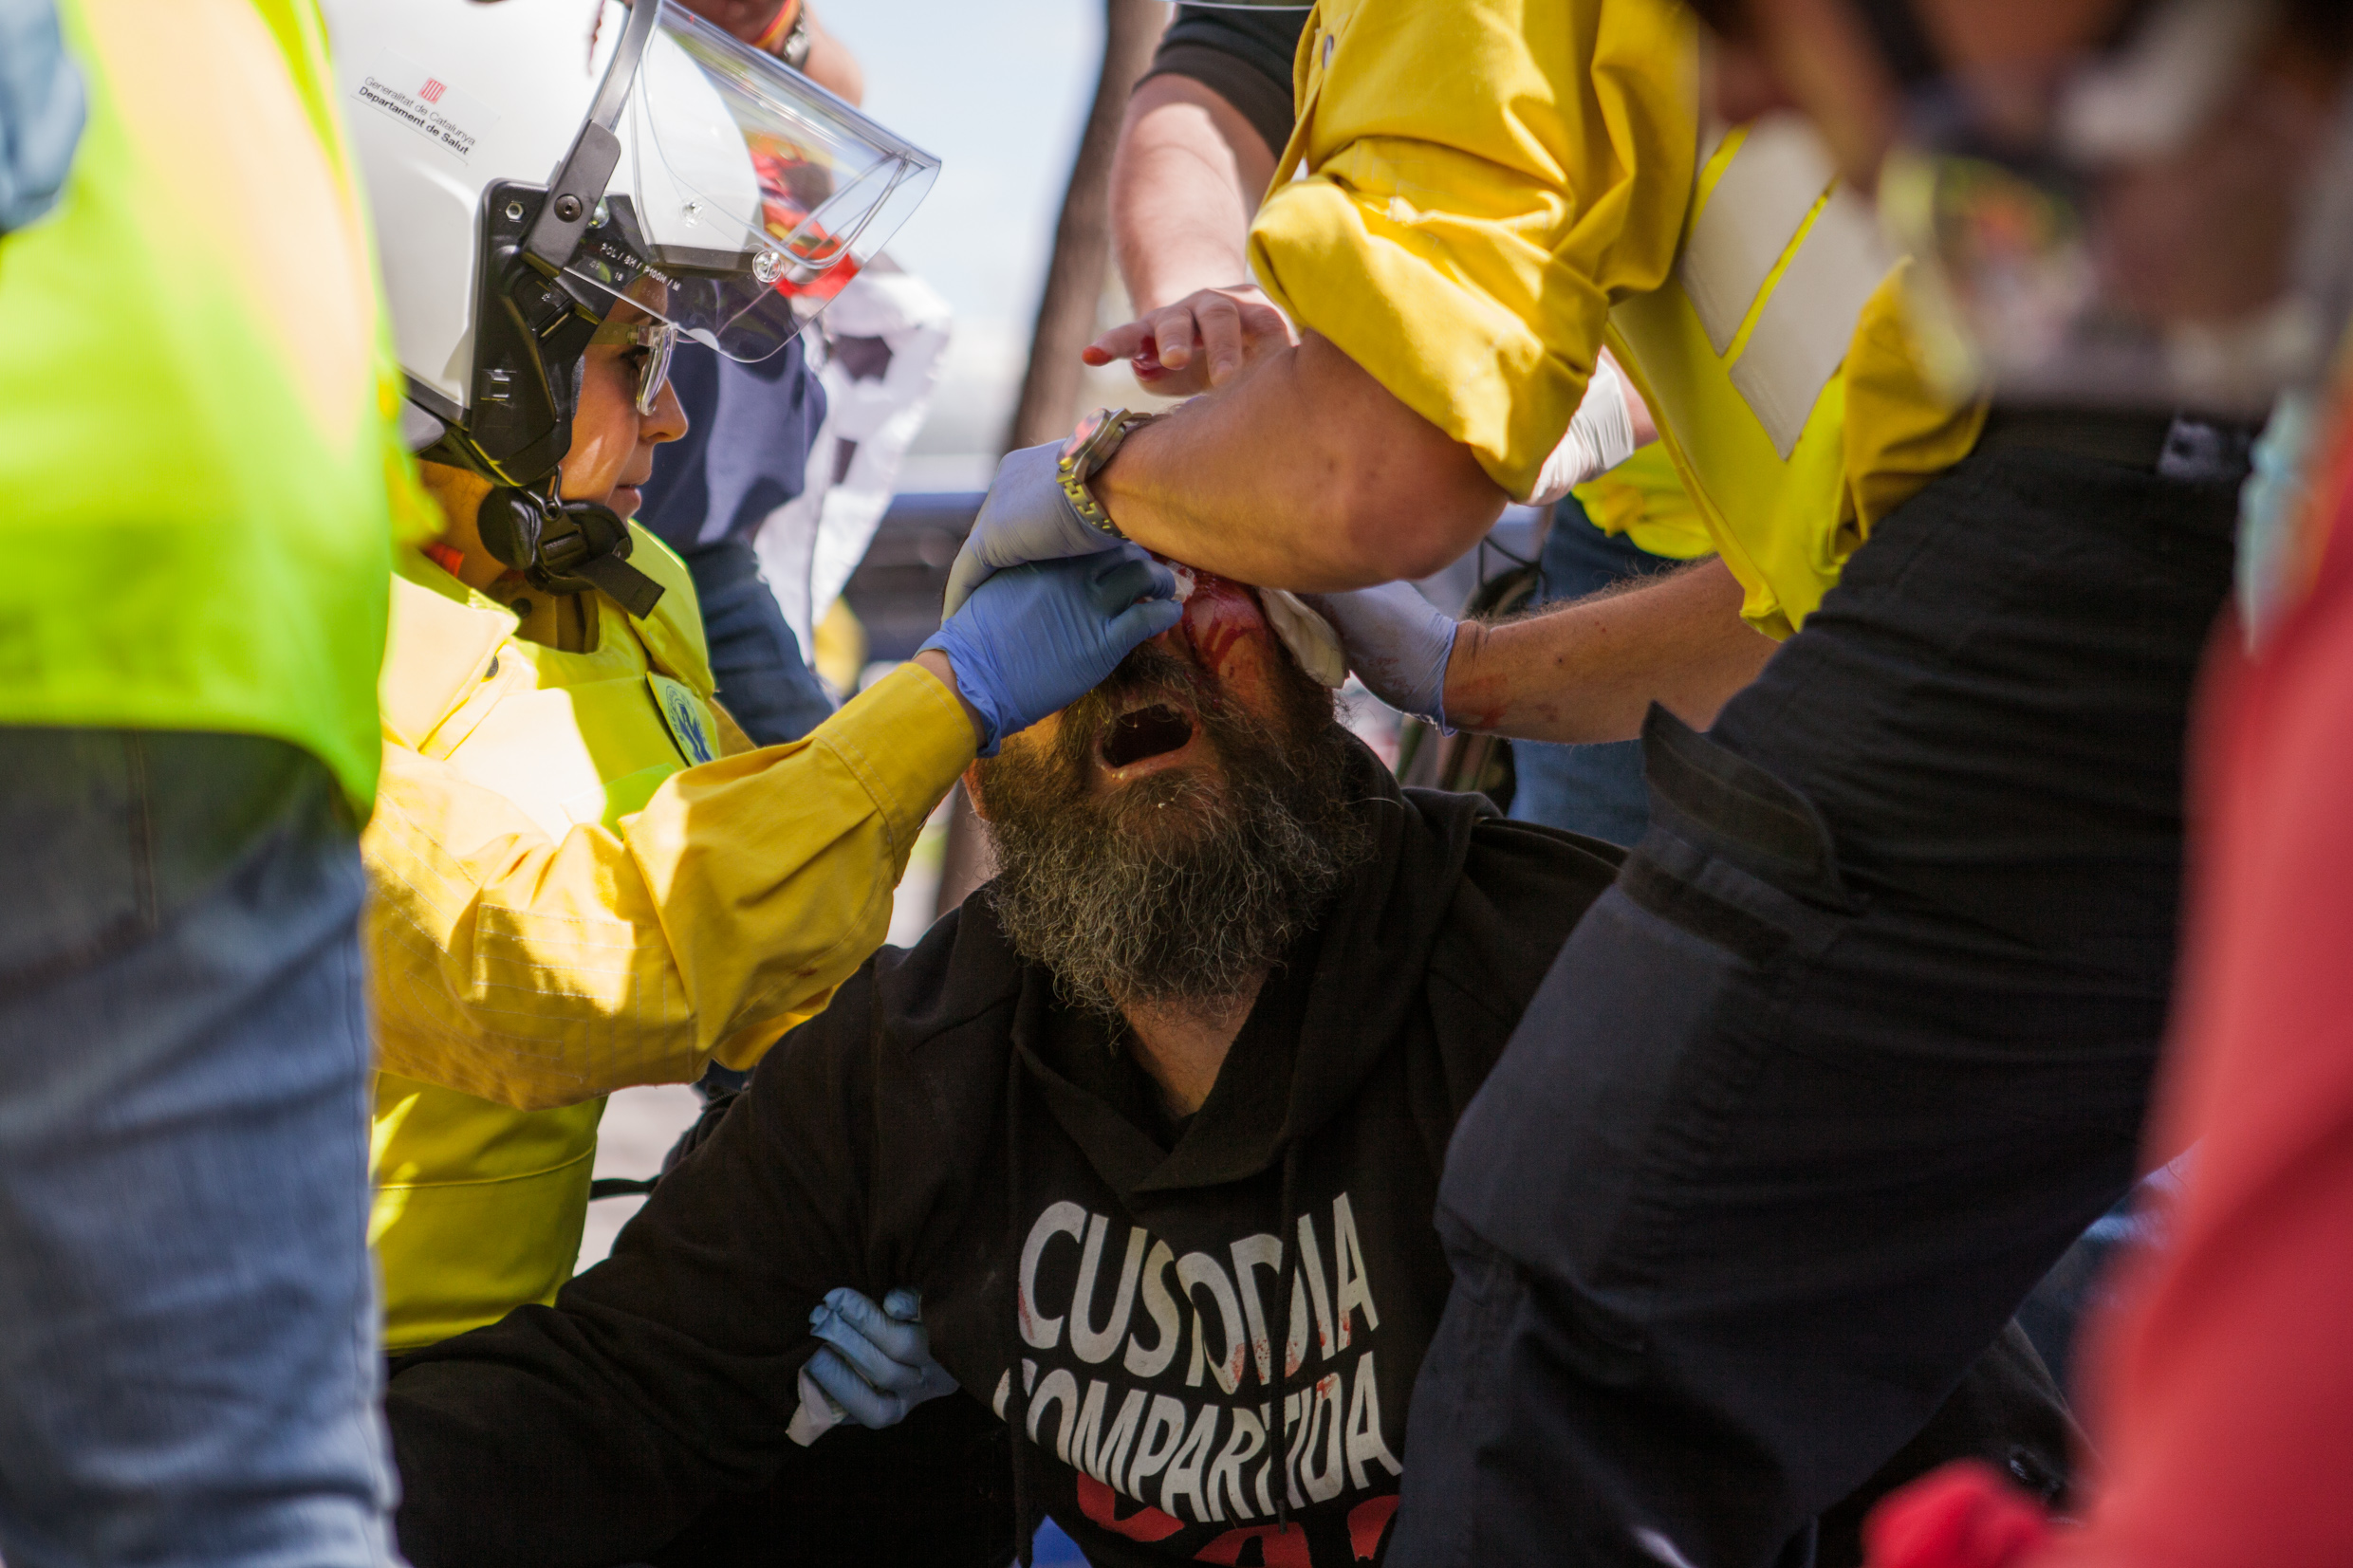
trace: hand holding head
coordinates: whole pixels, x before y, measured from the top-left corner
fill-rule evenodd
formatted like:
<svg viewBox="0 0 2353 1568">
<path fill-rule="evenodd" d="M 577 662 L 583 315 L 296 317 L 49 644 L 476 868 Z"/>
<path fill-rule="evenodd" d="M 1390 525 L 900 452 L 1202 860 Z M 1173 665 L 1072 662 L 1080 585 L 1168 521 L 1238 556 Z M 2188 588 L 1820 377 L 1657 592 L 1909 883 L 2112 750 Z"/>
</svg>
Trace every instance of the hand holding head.
<svg viewBox="0 0 2353 1568">
<path fill-rule="evenodd" d="M 980 724 L 980 755 L 994 756 L 1002 741 L 1062 708 L 1102 680 L 1137 644 L 1175 625 L 1182 612 L 1174 600 L 1176 579 L 1137 546 L 1115 543 L 1115 548 L 1099 554 L 1038 562 L 995 572 L 980 584 L 922 648 L 946 655 L 954 684 Z"/>
<path fill-rule="evenodd" d="M 970 769 L 965 783 L 1000 862 L 990 896 L 995 916 L 1024 956 L 1050 969 L 1068 995 L 1099 1013 L 1138 1005 L 1213 1010 L 1247 991 L 1315 919 L 1366 848 L 1347 778 L 1362 752 L 1336 721 L 1330 692 L 1306 673 L 1268 622 L 1256 590 L 1195 572 L 1181 622 L 1132 652 L 1112 676 Z"/>
<path fill-rule="evenodd" d="M 951 571 L 943 607 L 944 616 L 953 619 L 977 587 L 997 571 L 1026 563 L 1098 554 L 1119 548 L 1123 541 L 1090 526 L 1081 517 L 1061 489 L 1058 468 L 1063 442 L 1051 442 L 1012 452 L 1001 463 Z"/>
<path fill-rule="evenodd" d="M 1300 596 L 1338 633 L 1350 667 L 1369 691 L 1392 707 L 1447 728 L 1444 710 L 1445 682 L 1460 623 L 1430 604 L 1411 583 L 1394 582 L 1371 588 L 1343 593 Z"/>
</svg>

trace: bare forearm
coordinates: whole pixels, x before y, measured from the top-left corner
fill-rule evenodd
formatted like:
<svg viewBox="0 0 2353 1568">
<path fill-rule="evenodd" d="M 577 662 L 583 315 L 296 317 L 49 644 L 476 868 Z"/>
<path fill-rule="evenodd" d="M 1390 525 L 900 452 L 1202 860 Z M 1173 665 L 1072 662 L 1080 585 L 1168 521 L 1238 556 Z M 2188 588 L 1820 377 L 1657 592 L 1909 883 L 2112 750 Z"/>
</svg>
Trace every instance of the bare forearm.
<svg viewBox="0 0 2353 1568">
<path fill-rule="evenodd" d="M 774 48 L 781 48 L 780 29 L 790 26 L 791 19 L 779 0 L 683 0 L 686 8 L 748 44 Z M 825 32 L 811 10 L 808 14 L 809 49 L 801 68 L 807 78 L 854 105 L 862 99 L 862 73 L 852 52 L 837 39 Z"/>
<path fill-rule="evenodd" d="M 1197 289 L 1236 286 L 1249 280 L 1246 237 L 1250 218 L 1271 176 L 1272 158 L 1253 126 L 1224 97 L 1193 78 L 1168 74 L 1143 82 L 1130 100 L 1111 176 L 1113 237 L 1118 267 L 1133 306 L 1139 314 L 1172 303 Z"/>
<path fill-rule="evenodd" d="M 1695 728 L 1708 728 L 1725 702 L 1753 678 L 1778 645 L 1740 619 L 1741 587 L 1720 561 L 1712 560 L 1637 587 L 1605 594 L 1521 619 L 1490 626 L 1464 623 L 1448 668 L 1445 708 L 1449 721 L 1464 729 L 1541 741 L 1589 743 L 1635 738 L 1653 700 Z"/>
<path fill-rule="evenodd" d="M 810 46 L 803 71 L 808 78 L 852 105 L 862 102 L 862 70 L 852 51 L 839 39 L 824 30 L 812 10 L 809 20 Z"/>
<path fill-rule="evenodd" d="M 1500 514 L 1505 496 L 1467 450 L 1408 408 L 1326 340 L 1310 333 L 1298 345 L 1260 353 L 1241 375 L 1133 434 L 1093 482 L 1096 493 L 1122 532 L 1157 552 L 1242 581 L 1306 591 L 1333 591 L 1432 574 L 1473 545 Z"/>
</svg>

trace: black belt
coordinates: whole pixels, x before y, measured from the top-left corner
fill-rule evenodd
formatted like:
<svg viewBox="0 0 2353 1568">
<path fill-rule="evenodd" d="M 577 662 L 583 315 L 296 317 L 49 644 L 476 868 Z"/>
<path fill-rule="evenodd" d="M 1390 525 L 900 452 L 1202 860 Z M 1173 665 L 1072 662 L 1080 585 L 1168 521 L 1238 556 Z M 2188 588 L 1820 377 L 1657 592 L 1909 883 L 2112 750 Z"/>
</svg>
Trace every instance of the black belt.
<svg viewBox="0 0 2353 1568">
<path fill-rule="evenodd" d="M 2250 472 L 2250 451 L 2262 427 L 2258 424 L 2209 421 L 2187 415 L 2087 410 L 1996 407 L 1990 415 L 1977 449 L 2019 448 L 2055 452 L 2192 482 L 2237 483 Z"/>
</svg>

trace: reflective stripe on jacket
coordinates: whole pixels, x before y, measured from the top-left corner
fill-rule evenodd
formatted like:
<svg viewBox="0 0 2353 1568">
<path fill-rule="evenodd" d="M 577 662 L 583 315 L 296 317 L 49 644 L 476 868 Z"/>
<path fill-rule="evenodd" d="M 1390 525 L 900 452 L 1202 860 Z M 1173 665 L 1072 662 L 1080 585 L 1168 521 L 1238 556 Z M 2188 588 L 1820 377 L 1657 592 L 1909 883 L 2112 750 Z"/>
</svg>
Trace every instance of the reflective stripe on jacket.
<svg viewBox="0 0 2353 1568">
<path fill-rule="evenodd" d="M 1543 8 L 1512 0 L 1321 0 L 1302 36 L 1293 74 L 1298 120 L 1250 236 L 1255 276 L 1300 325 L 1323 333 L 1402 401 L 1469 450 L 1507 493 L 1527 497 L 1580 401 L 1601 346 L 1611 344 L 1644 394 L 1715 547 L 1745 587 L 1744 617 L 1769 635 L 1786 636 L 1805 619 L 1877 518 L 1973 446 L 1982 415 L 1938 397 L 1915 367 L 1875 231 L 1855 198 L 1838 192 L 1809 134 L 1793 123 L 1761 123 L 1702 147 L 1695 24 L 1675 0 L 1571 0 Z"/>
</svg>

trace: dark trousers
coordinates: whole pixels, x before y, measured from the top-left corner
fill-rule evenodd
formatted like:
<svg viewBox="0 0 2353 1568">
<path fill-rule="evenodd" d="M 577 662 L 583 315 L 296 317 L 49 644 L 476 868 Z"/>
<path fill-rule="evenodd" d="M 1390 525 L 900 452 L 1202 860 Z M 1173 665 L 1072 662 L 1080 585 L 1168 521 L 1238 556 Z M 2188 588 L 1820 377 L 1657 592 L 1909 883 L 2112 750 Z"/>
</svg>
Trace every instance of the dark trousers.
<svg viewBox="0 0 2353 1568">
<path fill-rule="evenodd" d="M 1638 841 L 1647 828 L 1648 811 L 1639 741 L 1578 745 L 1512 741 L 1515 784 L 1510 813 L 1515 820 L 1544 823 L 1628 846 Z M 1540 604 L 1581 600 L 1624 581 L 1679 568 L 1687 563 L 1649 553 L 1625 537 L 1608 534 L 1594 526 L 1573 495 L 1556 504 L 1540 558 Z"/>
<path fill-rule="evenodd" d="M 876 1432 L 845 1423 L 793 1457 L 768 1487 L 717 1500 L 689 1529 L 652 1558 L 651 1568 L 847 1568 L 867 1564 L 896 1568 L 1002 1568 L 1015 1557 L 1010 1459 L 1007 1427 L 977 1400 L 960 1393 L 921 1404 L 898 1426 Z"/>
<path fill-rule="evenodd" d="M 1884 521 L 1817 613 L 1703 737 L 1655 710 L 1645 738 L 1653 823 L 1615 886 L 1576 930 L 1452 1143 L 1440 1207 L 1457 1282 L 1413 1401 L 1395 1565 L 1564 1562 L 1751 1568 L 1807 1559 L 1815 1519 L 1910 1440 L 2050 1264 L 2127 1186 L 2167 1003 L 2177 924 L 2184 716 L 2203 638 L 2229 585 L 2233 485 L 2176 483 L 2122 466 L 2012 446 L 1981 452 Z"/>
<path fill-rule="evenodd" d="M 684 553 L 699 599 L 718 699 L 754 742 L 767 747 L 800 738 L 831 714 L 831 703 L 809 667 L 768 584 L 760 577 L 756 555 L 749 538 L 734 536 Z"/>
</svg>

